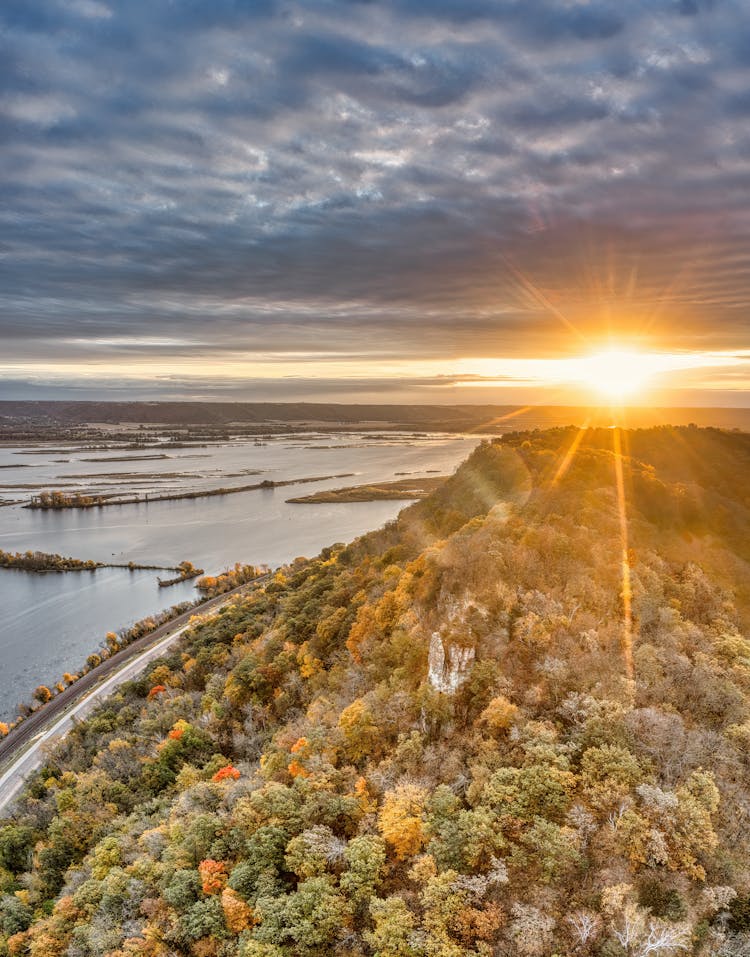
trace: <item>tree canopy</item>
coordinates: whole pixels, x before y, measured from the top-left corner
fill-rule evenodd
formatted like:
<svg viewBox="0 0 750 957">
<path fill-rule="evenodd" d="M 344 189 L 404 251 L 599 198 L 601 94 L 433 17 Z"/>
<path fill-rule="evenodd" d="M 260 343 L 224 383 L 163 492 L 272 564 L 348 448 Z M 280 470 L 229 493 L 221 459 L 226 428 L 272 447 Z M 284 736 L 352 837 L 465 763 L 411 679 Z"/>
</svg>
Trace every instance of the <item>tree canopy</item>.
<svg viewBox="0 0 750 957">
<path fill-rule="evenodd" d="M 333 954 L 384 957 L 586 956 L 597 957 L 736 957 L 750 952 L 750 643 L 747 636 L 750 545 L 750 435 L 686 428 L 622 432 L 620 456 L 611 430 L 522 432 L 482 444 L 446 484 L 383 529 L 295 566 L 191 629 L 166 656 L 120 689 L 60 743 L 0 828 L 0 955 L 121 957 L 181 954 L 199 957 L 316 957 Z"/>
</svg>

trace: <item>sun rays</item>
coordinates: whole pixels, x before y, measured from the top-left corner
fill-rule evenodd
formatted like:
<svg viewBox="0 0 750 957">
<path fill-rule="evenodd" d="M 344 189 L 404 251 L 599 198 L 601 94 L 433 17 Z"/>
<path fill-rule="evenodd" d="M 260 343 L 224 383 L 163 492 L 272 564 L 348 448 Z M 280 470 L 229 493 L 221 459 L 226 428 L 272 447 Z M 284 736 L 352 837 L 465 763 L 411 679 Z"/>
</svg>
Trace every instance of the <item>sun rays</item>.
<svg viewBox="0 0 750 957">
<path fill-rule="evenodd" d="M 552 486 L 557 485 L 562 479 L 570 466 L 589 427 L 589 421 L 587 421 L 577 432 L 573 441 L 565 453 L 552 481 Z"/>
<path fill-rule="evenodd" d="M 622 578 L 623 631 L 622 640 L 623 654 L 625 663 L 626 675 L 629 680 L 633 680 L 632 633 L 632 594 L 627 509 L 623 468 L 622 442 L 620 428 L 616 427 L 612 430 L 613 440 L 614 466 L 620 538 L 620 546 Z"/>
<path fill-rule="evenodd" d="M 616 505 L 617 535 L 614 543 L 619 571 L 619 596 L 621 600 L 621 646 L 625 677 L 630 681 L 634 678 L 633 652 L 634 624 L 632 605 L 631 558 L 625 471 L 629 460 L 627 454 L 623 452 L 623 434 L 620 425 L 612 425 L 609 430 L 612 436 L 613 478 Z M 542 512 L 552 507 L 552 493 L 561 483 L 570 470 L 586 439 L 590 434 L 591 421 L 587 420 L 575 433 L 571 441 L 561 447 L 553 463 L 547 471 L 547 476 L 540 484 Z"/>
</svg>

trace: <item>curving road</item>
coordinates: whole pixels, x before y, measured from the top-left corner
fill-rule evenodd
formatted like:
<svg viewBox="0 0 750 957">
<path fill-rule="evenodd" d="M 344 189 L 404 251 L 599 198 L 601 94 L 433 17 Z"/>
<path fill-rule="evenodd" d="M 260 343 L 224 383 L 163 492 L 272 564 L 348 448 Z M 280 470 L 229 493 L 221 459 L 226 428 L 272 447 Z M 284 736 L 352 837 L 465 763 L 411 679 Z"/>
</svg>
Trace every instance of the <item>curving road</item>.
<svg viewBox="0 0 750 957">
<path fill-rule="evenodd" d="M 74 724 L 92 711 L 105 696 L 121 684 L 139 674 L 149 662 L 158 657 L 182 634 L 190 627 L 190 617 L 216 610 L 247 589 L 270 579 L 274 573 L 268 572 L 232 590 L 196 606 L 127 646 L 64 690 L 38 711 L 29 716 L 0 743 L 0 767 L 5 768 L 0 775 L 0 813 L 4 810 L 20 791 L 28 775 L 42 764 L 45 758 L 43 746 L 66 733 Z"/>
</svg>

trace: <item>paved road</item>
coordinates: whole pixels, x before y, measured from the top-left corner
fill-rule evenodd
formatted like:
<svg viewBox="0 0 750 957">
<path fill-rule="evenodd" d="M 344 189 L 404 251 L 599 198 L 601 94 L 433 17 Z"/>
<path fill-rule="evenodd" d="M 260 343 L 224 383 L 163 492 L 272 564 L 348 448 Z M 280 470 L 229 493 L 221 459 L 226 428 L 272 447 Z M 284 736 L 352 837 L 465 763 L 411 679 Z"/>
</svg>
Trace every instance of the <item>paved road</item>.
<svg viewBox="0 0 750 957">
<path fill-rule="evenodd" d="M 0 813 L 4 810 L 21 789 L 28 775 L 44 762 L 43 746 L 68 732 L 74 724 L 92 711 L 104 697 L 124 682 L 138 675 L 150 661 L 161 656 L 174 641 L 190 627 L 190 617 L 217 610 L 246 589 L 270 579 L 274 573 L 268 573 L 193 608 L 130 644 L 64 690 L 45 706 L 27 718 L 0 743 L 0 767 L 6 768 L 0 776 Z"/>
</svg>

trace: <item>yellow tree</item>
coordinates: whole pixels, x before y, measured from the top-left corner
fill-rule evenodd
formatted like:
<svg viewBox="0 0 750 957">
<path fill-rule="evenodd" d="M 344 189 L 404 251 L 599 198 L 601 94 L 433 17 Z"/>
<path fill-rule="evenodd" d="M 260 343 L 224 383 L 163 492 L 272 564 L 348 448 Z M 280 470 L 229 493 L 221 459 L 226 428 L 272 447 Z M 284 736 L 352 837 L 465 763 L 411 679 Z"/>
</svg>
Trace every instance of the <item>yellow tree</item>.
<svg viewBox="0 0 750 957">
<path fill-rule="evenodd" d="M 349 758 L 354 761 L 358 761 L 372 753 L 377 746 L 382 734 L 367 703 L 363 699 L 358 698 L 342 711 L 339 717 L 338 725 L 344 737 L 346 751 Z"/>
<path fill-rule="evenodd" d="M 379 825 L 381 833 L 388 844 L 391 845 L 397 857 L 402 860 L 419 852 L 426 839 L 423 824 L 425 804 L 427 793 L 425 789 L 413 784 L 403 784 L 386 794 L 379 815 Z"/>
</svg>

